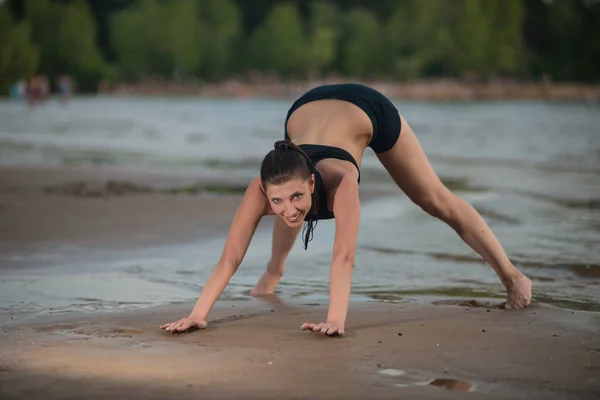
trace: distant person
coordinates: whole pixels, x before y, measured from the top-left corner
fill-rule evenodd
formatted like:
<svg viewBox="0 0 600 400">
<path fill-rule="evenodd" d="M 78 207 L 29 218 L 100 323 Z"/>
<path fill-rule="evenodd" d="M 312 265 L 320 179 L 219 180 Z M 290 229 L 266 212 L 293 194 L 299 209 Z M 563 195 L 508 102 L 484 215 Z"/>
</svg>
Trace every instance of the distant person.
<svg viewBox="0 0 600 400">
<path fill-rule="evenodd" d="M 48 99 L 50 97 L 51 93 L 50 82 L 47 76 L 45 75 L 41 75 L 38 77 L 39 93 L 39 100 L 44 101 Z"/>
<path fill-rule="evenodd" d="M 39 76 L 32 76 L 28 81 L 26 85 L 26 98 L 29 106 L 33 108 L 41 99 L 41 95 L 42 91 Z"/>
<path fill-rule="evenodd" d="M 27 85 L 25 81 L 21 79 L 10 86 L 9 95 L 10 99 L 20 100 L 24 99 L 26 97 L 26 93 Z"/>
<path fill-rule="evenodd" d="M 306 223 L 303 239 L 306 248 L 317 220 L 335 218 L 335 234 L 330 272 L 330 301 L 328 313 L 323 323 L 304 323 L 301 328 L 328 335 L 344 334 L 360 217 L 359 193 L 360 165 L 366 147 L 372 148 L 383 165 L 400 188 L 410 199 L 428 213 L 447 223 L 474 250 L 493 267 L 507 291 L 506 309 L 521 309 L 530 305 L 532 284 L 512 263 L 485 221 L 473 207 L 446 188 L 435 173 L 412 130 L 389 99 L 374 89 L 358 84 L 337 84 L 316 87 L 299 98 L 288 111 L 285 126 L 285 140 L 274 143 L 275 147 L 262 160 L 260 176 L 251 181 L 232 222 L 221 257 L 188 317 L 159 326 L 167 331 L 184 331 L 194 327 L 203 328 L 207 326 L 206 317 L 242 261 L 259 222 L 264 215 L 275 215 L 272 254 L 266 271 L 251 291 L 252 295 L 272 294 L 284 270 L 284 263 L 302 227 Z"/>
<path fill-rule="evenodd" d="M 57 85 L 59 96 L 60 101 L 64 103 L 70 99 L 72 95 L 73 87 L 71 79 L 66 75 L 61 75 L 58 79 Z"/>
</svg>

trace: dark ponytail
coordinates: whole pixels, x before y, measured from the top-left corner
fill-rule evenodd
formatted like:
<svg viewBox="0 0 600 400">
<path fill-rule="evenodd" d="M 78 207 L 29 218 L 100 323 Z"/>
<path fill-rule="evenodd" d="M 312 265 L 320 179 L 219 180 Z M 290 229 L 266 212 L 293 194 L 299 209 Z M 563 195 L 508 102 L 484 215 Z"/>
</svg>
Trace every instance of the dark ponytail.
<svg viewBox="0 0 600 400">
<path fill-rule="evenodd" d="M 262 186 L 266 189 L 269 184 L 279 185 L 297 177 L 308 181 L 315 172 L 313 163 L 304 151 L 290 140 L 281 140 L 274 143 L 274 148 L 264 158 L 261 164 L 260 174 Z M 308 243 L 312 238 L 317 221 L 314 217 L 318 212 L 318 204 L 316 190 L 311 194 L 312 204 L 311 209 L 308 213 L 305 226 L 302 233 L 305 251 L 307 249 Z"/>
</svg>

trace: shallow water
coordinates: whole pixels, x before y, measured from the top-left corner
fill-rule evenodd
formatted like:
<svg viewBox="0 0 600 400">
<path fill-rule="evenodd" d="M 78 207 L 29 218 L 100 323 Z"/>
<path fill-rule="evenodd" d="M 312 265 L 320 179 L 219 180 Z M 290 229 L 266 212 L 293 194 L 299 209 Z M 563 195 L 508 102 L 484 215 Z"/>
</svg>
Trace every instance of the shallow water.
<svg viewBox="0 0 600 400">
<path fill-rule="evenodd" d="M 600 311 L 600 128 L 600 108 L 596 105 L 531 102 L 465 103 L 394 102 L 411 125 L 438 174 L 449 187 L 472 204 L 484 216 L 515 263 L 534 280 L 534 295 L 541 301 L 572 308 Z M 261 157 L 283 134 L 283 121 L 292 99 L 266 100 L 220 100 L 185 98 L 79 98 L 64 106 L 53 101 L 31 111 L 22 103 L 0 101 L 0 165 L 111 165 L 173 171 L 230 181 L 255 177 Z M 89 249 L 68 247 L 23 255 L 0 255 L 3 266 L 25 263 L 39 268 L 4 269 L 0 278 L 0 314 L 132 309 L 165 303 L 194 300 L 219 255 L 225 238 L 215 237 L 202 243 L 114 252 L 96 250 L 90 263 Z M 363 203 L 353 292 L 356 299 L 401 299 L 451 297 L 491 299 L 500 302 L 504 292 L 495 274 L 449 227 L 425 214 L 397 190 L 369 148 L 364 159 L 362 187 L 391 189 L 392 194 Z M 279 290 L 282 296 L 309 303 L 327 301 L 328 270 L 334 230 L 333 221 L 320 221 L 307 252 L 297 243 L 291 255 Z M 226 298 L 243 300 L 262 272 L 270 252 L 270 231 L 267 226 L 256 234 L 244 263 L 225 293 Z"/>
</svg>

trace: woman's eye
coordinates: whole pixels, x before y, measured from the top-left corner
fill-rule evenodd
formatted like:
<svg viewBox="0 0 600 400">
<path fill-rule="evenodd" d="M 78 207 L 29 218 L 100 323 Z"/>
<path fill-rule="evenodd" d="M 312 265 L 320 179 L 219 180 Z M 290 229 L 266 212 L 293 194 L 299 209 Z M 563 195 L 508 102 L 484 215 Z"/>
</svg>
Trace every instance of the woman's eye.
<svg viewBox="0 0 600 400">
<path fill-rule="evenodd" d="M 301 194 L 297 194 L 293 197 L 295 198 L 299 198 L 303 195 Z"/>
<path fill-rule="evenodd" d="M 276 204 L 280 203 L 279 202 L 279 199 L 272 199 L 272 202 Z"/>
</svg>

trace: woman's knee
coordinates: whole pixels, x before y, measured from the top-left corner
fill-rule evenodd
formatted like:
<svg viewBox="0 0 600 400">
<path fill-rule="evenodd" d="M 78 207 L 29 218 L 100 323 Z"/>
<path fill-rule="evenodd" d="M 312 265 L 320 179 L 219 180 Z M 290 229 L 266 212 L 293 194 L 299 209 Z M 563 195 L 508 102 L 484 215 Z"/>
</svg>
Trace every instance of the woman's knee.
<svg viewBox="0 0 600 400">
<path fill-rule="evenodd" d="M 440 219 L 444 221 L 450 220 L 452 216 L 452 211 L 456 196 L 445 188 L 442 191 L 442 189 L 423 194 L 413 199 L 413 202 L 426 212 L 432 216 Z"/>
</svg>

